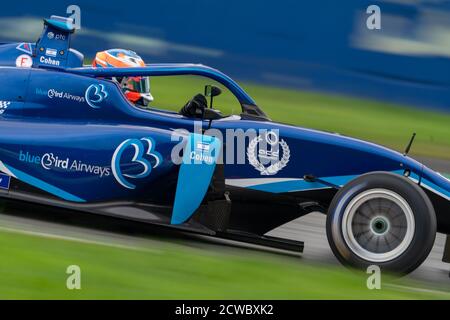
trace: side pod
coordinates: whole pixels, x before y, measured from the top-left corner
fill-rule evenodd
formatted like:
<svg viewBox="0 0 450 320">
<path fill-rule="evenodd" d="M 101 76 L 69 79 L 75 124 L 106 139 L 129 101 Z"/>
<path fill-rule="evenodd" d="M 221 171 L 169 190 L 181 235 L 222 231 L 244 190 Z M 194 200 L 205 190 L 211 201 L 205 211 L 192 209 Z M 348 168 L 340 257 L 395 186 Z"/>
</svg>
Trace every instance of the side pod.
<svg viewBox="0 0 450 320">
<path fill-rule="evenodd" d="M 221 150 L 221 144 L 220 140 L 211 136 L 207 136 L 195 133 L 191 133 L 188 137 L 186 146 L 185 146 L 177 184 L 174 205 L 171 220 L 171 224 L 181 224 L 187 221 L 200 206 L 206 194 L 215 170 L 216 163 Z"/>
</svg>

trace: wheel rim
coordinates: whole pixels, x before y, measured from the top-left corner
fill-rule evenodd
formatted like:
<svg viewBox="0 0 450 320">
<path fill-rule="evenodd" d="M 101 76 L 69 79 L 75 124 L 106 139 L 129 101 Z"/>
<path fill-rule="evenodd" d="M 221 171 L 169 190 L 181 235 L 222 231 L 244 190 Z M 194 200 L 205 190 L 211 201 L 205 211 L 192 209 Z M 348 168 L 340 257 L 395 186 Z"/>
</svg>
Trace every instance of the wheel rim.
<svg viewBox="0 0 450 320">
<path fill-rule="evenodd" d="M 411 243 L 414 236 L 415 224 L 414 214 L 406 200 L 395 192 L 384 189 L 372 189 L 364 192 L 353 198 L 345 209 L 342 221 L 342 230 L 345 241 L 353 253 L 366 260 L 373 262 L 386 262 L 396 258 L 405 252 Z"/>
</svg>

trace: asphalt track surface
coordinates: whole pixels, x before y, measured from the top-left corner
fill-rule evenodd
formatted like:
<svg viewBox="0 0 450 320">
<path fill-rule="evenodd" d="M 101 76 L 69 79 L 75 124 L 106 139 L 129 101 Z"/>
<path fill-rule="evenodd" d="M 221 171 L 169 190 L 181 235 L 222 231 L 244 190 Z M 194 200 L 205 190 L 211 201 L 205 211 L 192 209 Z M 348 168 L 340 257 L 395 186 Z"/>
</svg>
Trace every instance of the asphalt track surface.
<svg viewBox="0 0 450 320">
<path fill-rule="evenodd" d="M 305 247 L 303 254 L 296 254 L 238 242 L 176 232 L 160 227 L 156 227 L 140 223 L 82 213 L 68 213 L 49 208 L 38 210 L 31 206 L 8 202 L 5 208 L 0 211 L 0 230 L 41 235 L 47 237 L 71 239 L 75 241 L 96 243 L 127 248 L 152 248 L 163 242 L 167 241 L 192 247 L 199 247 L 214 250 L 231 250 L 235 254 L 245 254 L 247 250 L 261 250 L 270 252 L 274 254 L 293 255 L 298 255 L 301 262 L 335 265 L 339 264 L 329 248 L 325 232 L 325 215 L 318 213 L 313 213 L 282 226 L 273 231 L 268 235 L 304 241 Z M 432 251 L 426 261 L 415 271 L 406 277 L 418 282 L 418 286 L 412 290 L 429 290 L 421 288 L 421 283 L 427 288 L 450 292 L 450 264 L 442 263 L 442 257 L 446 236 L 442 234 L 438 234 Z M 419 159 L 427 165 L 441 172 L 450 172 L 450 161 Z"/>
</svg>

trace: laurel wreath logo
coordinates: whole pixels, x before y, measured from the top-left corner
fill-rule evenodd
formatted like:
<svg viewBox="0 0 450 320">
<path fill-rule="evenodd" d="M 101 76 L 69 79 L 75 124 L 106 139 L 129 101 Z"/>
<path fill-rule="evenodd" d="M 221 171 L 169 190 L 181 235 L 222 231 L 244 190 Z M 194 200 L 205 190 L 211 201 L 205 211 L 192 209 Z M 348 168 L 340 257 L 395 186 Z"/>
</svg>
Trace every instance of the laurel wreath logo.
<svg viewBox="0 0 450 320">
<path fill-rule="evenodd" d="M 247 155 L 249 162 L 256 170 L 260 171 L 260 175 L 274 175 L 285 167 L 286 167 L 290 159 L 290 149 L 287 143 L 283 140 L 280 141 L 279 144 L 281 146 L 283 153 L 281 160 L 273 164 L 266 168 L 257 158 L 256 152 L 258 144 L 262 141 L 262 137 L 259 136 L 250 141 L 249 145 L 247 149 Z"/>
</svg>

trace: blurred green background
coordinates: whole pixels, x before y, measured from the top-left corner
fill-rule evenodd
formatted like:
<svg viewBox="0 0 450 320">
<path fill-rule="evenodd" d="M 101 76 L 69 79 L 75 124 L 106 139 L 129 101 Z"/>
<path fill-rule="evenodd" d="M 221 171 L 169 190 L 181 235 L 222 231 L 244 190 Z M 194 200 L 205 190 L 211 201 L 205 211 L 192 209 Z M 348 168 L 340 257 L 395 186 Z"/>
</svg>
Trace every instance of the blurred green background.
<svg viewBox="0 0 450 320">
<path fill-rule="evenodd" d="M 448 110 L 449 66 L 449 4 L 420 1 L 385 1 L 382 31 L 367 30 L 365 22 L 367 6 L 373 1 L 344 1 L 337 6 L 335 1 L 274 3 L 270 6 L 260 1 L 175 1 L 154 1 L 141 3 L 142 10 L 112 3 L 106 12 L 101 3 L 78 0 L 82 10 L 82 28 L 72 43 L 91 60 L 97 51 L 118 47 L 135 50 L 149 62 L 199 62 L 216 67 L 227 73 L 255 81 L 239 83 L 274 121 L 344 134 L 383 145 L 399 151 L 404 150 L 413 132 L 418 133 L 410 155 L 450 160 L 450 113 L 436 111 L 435 106 Z M 83 242 L 84 232 L 72 240 L 36 233 L 11 232 L 0 228 L 0 299 L 300 299 L 450 299 L 449 294 L 426 289 L 407 280 L 394 280 L 386 275 L 381 291 L 369 291 L 366 287 L 367 275 L 356 274 L 337 266 L 313 265 L 300 259 L 248 250 L 227 250 L 220 246 L 204 248 L 192 243 L 160 241 L 154 245 L 142 247 L 117 246 L 109 242 L 101 244 Z M 26 4 L 4 3 L 0 21 L 0 41 L 36 41 L 42 29 L 42 18 L 52 14 L 65 15 L 67 6 L 74 1 L 27 1 Z M 210 80 L 188 77 L 151 77 L 154 107 L 178 111 L 193 95 L 203 92 L 204 84 L 214 84 Z M 82 291 L 69 291 L 66 287 L 66 267 L 71 264 L 80 265 L 82 272 Z M 214 105 L 225 114 L 238 114 L 241 106 L 225 89 Z M 274 83 L 297 88 L 310 88 L 317 91 L 304 91 L 270 86 Z M 411 101 L 417 106 L 391 104 L 380 101 Z M 344 94 L 364 96 L 380 100 L 359 99 Z"/>
</svg>

